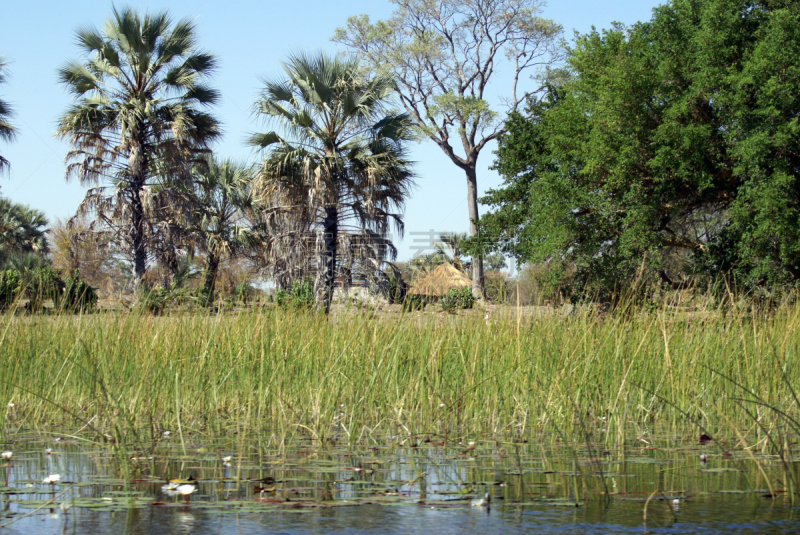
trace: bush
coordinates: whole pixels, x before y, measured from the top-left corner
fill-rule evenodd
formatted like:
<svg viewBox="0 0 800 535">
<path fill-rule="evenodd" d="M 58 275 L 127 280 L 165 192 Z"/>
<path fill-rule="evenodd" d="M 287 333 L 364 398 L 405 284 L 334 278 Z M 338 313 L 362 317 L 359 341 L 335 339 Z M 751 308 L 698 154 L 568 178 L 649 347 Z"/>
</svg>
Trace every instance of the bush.
<svg viewBox="0 0 800 535">
<path fill-rule="evenodd" d="M 61 279 L 59 271 L 46 267 L 40 267 L 35 270 L 32 277 L 27 285 L 26 292 L 29 298 L 28 308 L 33 311 L 39 311 L 43 310 L 45 300 L 52 300 L 57 305 L 58 300 L 65 288 L 65 282 Z"/>
<path fill-rule="evenodd" d="M 64 283 L 64 289 L 54 300 L 55 306 L 65 311 L 78 312 L 87 312 L 95 308 L 97 304 L 98 298 L 96 290 L 84 281 L 80 279 L 79 271 L 75 270 L 73 277 L 67 277 Z"/>
<path fill-rule="evenodd" d="M 457 289 L 451 288 L 440 300 L 441 309 L 451 314 L 455 314 L 457 310 L 470 309 L 472 308 L 475 302 L 471 287 L 462 287 L 464 288 Z"/>
<path fill-rule="evenodd" d="M 505 303 L 509 300 L 510 294 L 507 282 L 503 273 L 498 271 L 493 271 L 485 273 L 485 283 L 484 290 L 486 298 L 490 301 L 496 303 Z"/>
<path fill-rule="evenodd" d="M 5 270 L 0 272 L 0 311 L 8 309 L 12 305 L 14 301 L 20 294 L 22 290 L 19 273 L 15 270 Z"/>
<path fill-rule="evenodd" d="M 400 303 L 404 303 L 407 293 L 407 285 L 403 279 L 393 276 L 389 278 L 388 291 L 388 304 Z"/>
<path fill-rule="evenodd" d="M 231 304 L 240 303 L 246 306 L 252 300 L 256 293 L 255 288 L 246 282 L 244 282 L 235 286 L 232 293 L 228 298 Z"/>
<path fill-rule="evenodd" d="M 280 289 L 276 292 L 275 298 L 278 305 L 282 307 L 290 306 L 294 308 L 309 308 L 313 306 L 315 301 L 312 282 L 306 279 L 302 281 L 294 281 L 290 290 L 288 291 Z"/>
<path fill-rule="evenodd" d="M 407 294 L 404 299 L 402 308 L 403 312 L 407 312 L 411 311 L 420 310 L 420 311 L 424 309 L 427 303 L 424 297 L 420 295 L 409 295 Z"/>
</svg>

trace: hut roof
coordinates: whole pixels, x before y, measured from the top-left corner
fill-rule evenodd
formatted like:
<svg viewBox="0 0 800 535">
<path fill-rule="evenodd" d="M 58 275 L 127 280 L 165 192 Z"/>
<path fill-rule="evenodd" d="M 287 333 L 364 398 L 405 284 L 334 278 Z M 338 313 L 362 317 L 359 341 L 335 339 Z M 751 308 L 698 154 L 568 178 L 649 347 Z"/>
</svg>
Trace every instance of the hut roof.
<svg viewBox="0 0 800 535">
<path fill-rule="evenodd" d="M 414 295 L 422 295 L 436 297 L 440 297 L 447 293 L 451 288 L 471 287 L 472 283 L 471 279 L 463 272 L 459 270 L 450 263 L 446 262 L 436 267 L 430 274 L 414 283 L 408 293 Z"/>
</svg>

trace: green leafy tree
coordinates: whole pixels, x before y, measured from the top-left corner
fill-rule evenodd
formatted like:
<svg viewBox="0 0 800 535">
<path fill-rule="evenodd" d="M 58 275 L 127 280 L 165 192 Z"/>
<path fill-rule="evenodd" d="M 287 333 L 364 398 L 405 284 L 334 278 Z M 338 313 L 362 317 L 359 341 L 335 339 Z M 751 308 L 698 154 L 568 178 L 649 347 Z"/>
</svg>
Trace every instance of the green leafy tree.
<svg viewBox="0 0 800 535">
<path fill-rule="evenodd" d="M 335 279 L 341 274 L 336 265 L 342 260 L 351 261 L 355 255 L 363 265 L 381 274 L 381 261 L 397 253 L 387 235 L 393 222 L 397 231 L 402 232 L 402 220 L 399 214 L 413 184 L 410 165 L 405 156 L 405 143 L 409 138 L 410 121 L 406 115 L 393 113 L 388 108 L 395 91 L 392 78 L 384 74 L 367 75 L 358 60 L 348 60 L 320 55 L 315 56 L 295 55 L 283 66 L 288 80 L 268 81 L 257 107 L 259 114 L 281 129 L 253 135 L 250 142 L 266 151 L 260 176 L 260 198 L 266 203 L 264 223 L 275 256 L 278 249 L 294 249 L 299 241 L 311 239 L 322 244 L 317 263 L 318 305 L 327 313 L 330 307 Z M 281 234 L 290 238 L 288 243 L 279 241 Z M 294 224 L 286 227 L 286 219 Z"/>
<path fill-rule="evenodd" d="M 0 140 L 12 141 L 16 134 L 16 130 L 9 121 L 13 114 L 12 109 L 6 101 L 0 99 Z M 0 86 L 5 82 L 5 74 L 7 63 L 4 58 L 0 55 Z M 0 172 L 5 171 L 10 163 L 0 155 Z"/>
<path fill-rule="evenodd" d="M 87 27 L 77 32 L 77 39 L 86 56 L 82 61 L 68 63 L 59 72 L 60 80 L 76 98 L 76 102 L 59 120 L 57 134 L 71 143 L 73 149 L 67 156 L 67 178 L 76 177 L 84 184 L 93 185 L 79 209 L 80 213 L 94 213 L 98 220 L 113 231 L 115 237 L 130 254 L 135 288 L 142 282 L 149 256 L 159 247 L 157 233 L 166 230 L 157 226 L 161 206 L 170 204 L 166 194 L 173 191 L 164 185 L 166 181 L 190 179 L 190 169 L 199 154 L 208 152 L 208 144 L 219 136 L 217 121 L 202 109 L 216 102 L 219 94 L 202 83 L 215 67 L 215 57 L 197 50 L 194 25 L 186 19 L 173 24 L 167 12 L 143 15 L 129 8 L 115 9 L 101 31 Z"/>
<path fill-rule="evenodd" d="M 608 290 L 647 277 L 673 282 L 663 270 L 689 263 L 705 265 L 710 273 L 733 271 L 747 285 L 793 281 L 800 278 L 800 131 L 797 126 L 800 74 L 795 57 L 800 53 L 800 6 L 793 1 L 675 0 L 655 9 L 652 21 L 579 36 L 570 50 L 566 69 L 543 100 L 530 100 L 525 114 L 513 114 L 499 143 L 496 167 L 505 178 L 505 185 L 481 200 L 496 209 L 482 218 L 483 232 L 499 237 L 499 248 L 530 264 L 553 260 L 578 264 L 577 280 Z"/>
<path fill-rule="evenodd" d="M 367 14 L 348 18 L 345 28 L 338 29 L 333 39 L 350 47 L 374 69 L 390 73 L 395 79 L 402 105 L 415 122 L 419 136 L 432 140 L 466 176 L 471 236 L 477 232 L 478 210 L 477 164 L 480 153 L 489 143 L 505 131 L 504 123 L 488 102 L 489 95 L 502 94 L 508 109 L 513 110 L 532 92 L 540 87 L 526 87 L 523 81 L 528 75 L 557 61 L 560 55 L 559 42 L 561 26 L 539 16 L 543 3 L 539 0 L 392 0 L 399 7 L 389 20 L 371 23 Z M 480 297 L 483 292 L 483 264 L 479 254 L 473 257 L 473 293 Z"/>
</svg>

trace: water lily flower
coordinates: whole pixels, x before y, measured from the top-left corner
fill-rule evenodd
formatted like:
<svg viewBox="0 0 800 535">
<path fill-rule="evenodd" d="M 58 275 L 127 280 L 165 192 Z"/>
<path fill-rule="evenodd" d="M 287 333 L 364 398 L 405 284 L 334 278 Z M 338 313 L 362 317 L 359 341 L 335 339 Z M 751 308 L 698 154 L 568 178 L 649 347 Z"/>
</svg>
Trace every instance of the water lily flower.
<svg viewBox="0 0 800 535">
<path fill-rule="evenodd" d="M 227 467 L 231 466 L 231 464 L 232 456 L 226 456 L 222 458 L 222 462 L 223 466 Z"/>
<path fill-rule="evenodd" d="M 169 430 L 162 432 L 162 436 L 165 440 L 169 440 L 171 437 L 171 431 L 167 431 Z"/>
<path fill-rule="evenodd" d="M 161 489 L 163 493 L 170 497 L 175 496 L 176 494 L 175 489 L 178 487 L 179 483 L 177 482 L 170 482 L 167 484 L 162 486 Z"/>
<path fill-rule="evenodd" d="M 51 474 L 43 479 L 42 483 L 45 484 L 50 484 L 52 485 L 59 482 L 61 480 L 61 476 L 58 474 Z"/>
<path fill-rule="evenodd" d="M 2 451 L 4 452 L 0 453 L 0 458 L 1 458 L 6 461 L 8 461 L 12 458 L 13 454 L 13 452 L 11 451 Z"/>
</svg>

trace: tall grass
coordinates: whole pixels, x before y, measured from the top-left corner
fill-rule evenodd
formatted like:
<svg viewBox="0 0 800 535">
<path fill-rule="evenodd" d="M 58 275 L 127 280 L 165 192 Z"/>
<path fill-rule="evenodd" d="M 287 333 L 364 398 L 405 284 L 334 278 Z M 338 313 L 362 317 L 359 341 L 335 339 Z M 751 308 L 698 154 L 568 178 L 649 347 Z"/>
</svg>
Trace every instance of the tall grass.
<svg viewBox="0 0 800 535">
<path fill-rule="evenodd" d="M 271 309 L 210 316 L 195 314 L 160 317 L 131 313 L 44 317 L 0 316 L 0 403 L 14 403 L 7 411 L 5 428 L 60 426 L 85 428 L 117 440 L 148 440 L 167 427 L 175 433 L 225 432 L 229 425 L 271 433 L 280 440 L 297 435 L 362 444 L 392 436 L 411 441 L 432 437 L 451 440 L 479 436 L 532 441 L 547 432 L 616 444 L 645 437 L 658 427 L 674 437 L 693 438 L 705 431 L 722 443 L 748 441 L 748 446 L 771 447 L 762 437 L 773 429 L 785 429 L 785 417 L 760 405 L 742 403 L 742 397 L 772 404 L 795 419 L 800 417 L 790 386 L 799 391 L 800 307 L 786 307 L 771 314 L 703 312 L 693 316 L 664 310 L 599 318 L 590 314 L 521 319 L 511 314 L 444 317 L 429 313 L 387 317 L 357 314 L 326 319 L 315 314 Z"/>
</svg>

